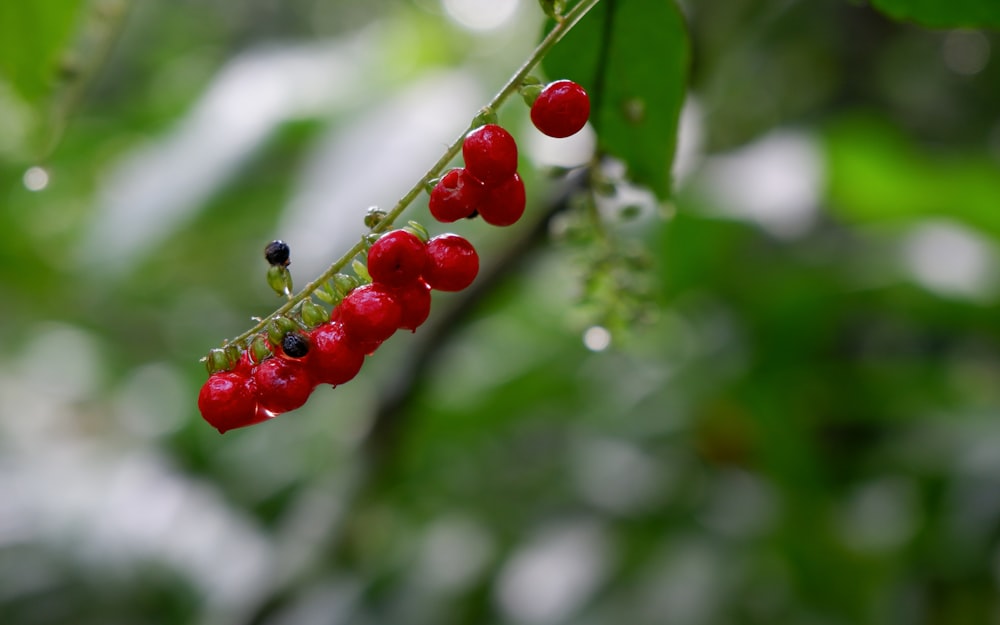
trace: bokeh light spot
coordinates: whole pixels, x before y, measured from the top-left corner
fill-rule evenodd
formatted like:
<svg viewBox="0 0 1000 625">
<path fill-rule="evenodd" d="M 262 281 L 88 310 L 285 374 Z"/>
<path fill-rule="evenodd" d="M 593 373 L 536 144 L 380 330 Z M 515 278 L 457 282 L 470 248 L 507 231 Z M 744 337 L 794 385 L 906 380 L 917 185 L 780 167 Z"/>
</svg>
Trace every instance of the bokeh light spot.
<svg viewBox="0 0 1000 625">
<path fill-rule="evenodd" d="M 26 189 L 30 191 L 37 192 L 43 190 L 48 186 L 50 179 L 48 172 L 43 167 L 34 166 L 26 170 L 23 176 L 22 181 Z"/>
<path fill-rule="evenodd" d="M 970 76 L 980 73 L 986 66 L 990 58 L 991 48 L 989 41 L 981 32 L 970 30 L 953 30 L 946 35 L 942 45 L 942 53 L 944 61 L 947 67 L 956 73 Z"/>
<path fill-rule="evenodd" d="M 461 25 L 471 30 L 480 31 L 494 30 L 504 25 L 512 18 L 520 4 L 520 0 L 443 0 L 444 9 L 451 18 Z"/>
<path fill-rule="evenodd" d="M 597 352 L 604 351 L 610 346 L 611 340 L 611 334 L 608 329 L 601 326 L 595 325 L 585 330 L 583 337 L 583 341 L 586 348 L 592 351 Z"/>
</svg>

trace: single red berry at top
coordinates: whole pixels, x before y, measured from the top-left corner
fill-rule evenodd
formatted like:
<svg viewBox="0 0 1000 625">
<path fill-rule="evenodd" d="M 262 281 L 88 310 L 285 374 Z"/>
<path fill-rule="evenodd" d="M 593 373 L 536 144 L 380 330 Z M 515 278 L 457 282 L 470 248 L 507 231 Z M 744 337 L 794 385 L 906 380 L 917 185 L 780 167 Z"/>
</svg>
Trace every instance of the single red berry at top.
<svg viewBox="0 0 1000 625">
<path fill-rule="evenodd" d="M 271 357 L 260 363 L 254 371 L 257 399 L 261 407 L 274 414 L 284 413 L 300 407 L 307 401 L 315 385 L 310 376 L 303 361 L 276 357 Z"/>
<path fill-rule="evenodd" d="M 203 418 L 221 433 L 236 428 L 252 424 L 255 420 L 258 403 L 252 378 L 245 371 L 233 371 L 212 373 L 199 392 L 198 406 Z"/>
<path fill-rule="evenodd" d="M 495 124 L 488 124 L 477 128 L 468 133 L 463 142 L 462 150 L 466 171 L 488 187 L 495 186 L 504 182 L 516 173 L 518 161 L 517 145 L 514 139 L 505 129 Z"/>
<path fill-rule="evenodd" d="M 514 224 L 520 219 L 524 212 L 526 204 L 525 186 L 520 176 L 516 173 L 505 182 L 487 191 L 486 196 L 478 208 L 479 213 L 485 222 L 495 226 L 508 226 Z"/>
<path fill-rule="evenodd" d="M 371 283 L 356 288 L 347 295 L 338 307 L 338 317 L 350 339 L 357 344 L 373 344 L 383 341 L 391 336 L 399 326 L 402 314 L 401 308 L 389 288 L 378 283 Z"/>
<path fill-rule="evenodd" d="M 424 279 L 431 288 L 442 291 L 459 291 L 469 286 L 477 275 L 479 267 L 479 258 L 477 252 L 469 241 L 456 234 L 443 234 L 432 238 L 427 245 L 427 252 L 430 262 L 424 274 Z"/>
<path fill-rule="evenodd" d="M 424 241 L 409 231 L 399 228 L 382 235 L 369 249 L 367 257 L 367 267 L 373 281 L 391 286 L 400 286 L 418 279 L 426 266 L 427 260 Z"/>
<path fill-rule="evenodd" d="M 579 84 L 568 80 L 558 80 L 546 86 L 532 105 L 530 116 L 537 129 L 547 136 L 558 138 L 563 138 L 573 135 L 582 129 L 588 120 L 590 109 L 590 102 L 588 94 Z"/>
<path fill-rule="evenodd" d="M 442 176 L 431 192 L 428 207 L 433 217 L 442 223 L 449 223 L 471 216 L 476 210 L 484 195 L 485 188 L 482 182 L 473 176 L 464 168 L 456 168 L 449 171 Z"/>
<path fill-rule="evenodd" d="M 394 293 L 401 307 L 402 315 L 399 328 L 414 331 L 425 322 L 429 315 L 431 307 L 431 300 L 430 287 L 421 279 L 396 288 Z"/>
<path fill-rule="evenodd" d="M 364 353 L 349 340 L 342 324 L 338 322 L 327 322 L 314 329 L 310 335 L 311 350 L 306 363 L 312 378 L 316 383 L 335 385 L 346 383 L 358 374 L 364 361 Z"/>
</svg>

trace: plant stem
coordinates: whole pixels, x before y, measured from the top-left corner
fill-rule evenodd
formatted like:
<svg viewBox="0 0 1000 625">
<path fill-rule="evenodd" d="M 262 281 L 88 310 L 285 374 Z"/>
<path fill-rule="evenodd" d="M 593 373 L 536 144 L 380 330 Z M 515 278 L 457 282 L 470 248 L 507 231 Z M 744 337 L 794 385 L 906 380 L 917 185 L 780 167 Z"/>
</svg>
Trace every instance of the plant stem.
<svg viewBox="0 0 1000 625">
<path fill-rule="evenodd" d="M 555 26 L 541 41 L 528 58 L 493 98 L 486 105 L 483 110 L 496 110 L 512 95 L 517 92 L 526 77 L 545 56 L 580 20 L 585 14 L 601 0 L 580 0 Z M 351 260 L 366 248 L 363 237 L 315 279 L 309 283 L 280 307 L 262 319 L 254 327 L 224 344 L 239 344 L 262 331 L 271 319 L 289 312 L 298 304 L 307 298 L 348 264 Z M 423 191 L 431 181 L 440 176 L 444 169 L 460 151 L 464 137 L 472 127 L 471 123 L 449 146 L 445 152 L 397 203 L 370 232 L 376 233 L 383 232 L 392 226 L 394 222 Z"/>
</svg>

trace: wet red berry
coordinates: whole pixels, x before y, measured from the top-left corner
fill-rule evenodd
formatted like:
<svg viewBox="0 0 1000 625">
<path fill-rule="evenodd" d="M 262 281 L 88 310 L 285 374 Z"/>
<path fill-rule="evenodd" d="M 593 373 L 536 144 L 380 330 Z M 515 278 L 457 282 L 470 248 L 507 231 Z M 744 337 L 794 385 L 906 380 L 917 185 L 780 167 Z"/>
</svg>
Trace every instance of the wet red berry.
<svg viewBox="0 0 1000 625">
<path fill-rule="evenodd" d="M 317 383 L 336 385 L 345 383 L 355 377 L 361 369 L 364 359 L 364 353 L 353 343 L 349 340 L 342 324 L 338 322 L 327 322 L 314 329 L 310 336 L 311 349 L 308 357 L 307 364 L 312 379 Z"/>
<path fill-rule="evenodd" d="M 520 176 L 516 173 L 505 182 L 487 191 L 486 196 L 478 208 L 480 216 L 488 223 L 495 226 L 508 226 L 517 222 L 524 213 L 526 203 L 525 186 Z"/>
<path fill-rule="evenodd" d="M 399 328 L 413 331 L 425 322 L 429 315 L 431 307 L 431 300 L 430 287 L 421 279 L 395 289 L 395 296 L 401 307 L 402 313 Z"/>
<path fill-rule="evenodd" d="M 442 291 L 459 291 L 469 286 L 477 275 L 479 267 L 479 258 L 477 252 L 469 241 L 456 234 L 443 234 L 432 238 L 427 245 L 427 253 L 430 261 L 424 275 L 424 279 L 431 288 Z"/>
<path fill-rule="evenodd" d="M 537 129 L 547 136 L 558 138 L 571 136 L 583 128 L 589 118 L 590 104 L 588 93 L 578 84 L 568 80 L 558 80 L 546 86 L 532 105 L 530 116 Z"/>
<path fill-rule="evenodd" d="M 431 192 L 428 207 L 433 217 L 442 223 L 449 223 L 471 216 L 476 210 L 484 195 L 485 188 L 482 182 L 473 176 L 464 168 L 456 168 L 449 171 L 442 176 Z"/>
<path fill-rule="evenodd" d="M 300 407 L 307 401 L 315 385 L 311 379 L 303 361 L 276 357 L 265 359 L 256 368 L 254 374 L 258 401 L 261 407 L 274 414 L 284 413 Z"/>
<path fill-rule="evenodd" d="M 253 368 L 256 364 L 253 360 L 249 350 L 245 350 L 241 352 L 240 357 L 233 369 L 232 372 L 237 373 L 248 378 L 252 376 Z"/>
<path fill-rule="evenodd" d="M 240 371 L 220 372 L 210 375 L 199 392 L 198 406 L 203 418 L 221 433 L 236 428 L 253 424 L 258 406 L 253 380 L 241 370 Z"/>
<path fill-rule="evenodd" d="M 373 283 L 358 287 L 350 292 L 337 308 L 338 316 L 349 338 L 357 344 L 369 344 L 383 341 L 391 336 L 399 326 L 402 314 L 401 308 L 388 287 L 377 283 Z"/>
<path fill-rule="evenodd" d="M 369 249 L 367 257 L 367 268 L 374 282 L 396 287 L 412 282 L 420 277 L 427 263 L 424 241 L 408 230 L 400 229 L 383 234 Z"/>
<path fill-rule="evenodd" d="M 462 149 L 466 171 L 488 187 L 495 186 L 504 182 L 515 174 L 517 168 L 518 156 L 516 142 L 506 130 L 495 124 L 487 124 L 471 131 L 464 139 Z"/>
</svg>

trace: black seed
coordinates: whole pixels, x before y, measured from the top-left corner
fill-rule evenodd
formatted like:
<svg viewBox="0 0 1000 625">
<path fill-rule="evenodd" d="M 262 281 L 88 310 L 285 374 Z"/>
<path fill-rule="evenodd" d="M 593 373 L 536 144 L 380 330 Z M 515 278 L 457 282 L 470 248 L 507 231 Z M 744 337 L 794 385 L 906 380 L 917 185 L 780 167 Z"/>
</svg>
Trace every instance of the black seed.
<svg viewBox="0 0 1000 625">
<path fill-rule="evenodd" d="M 289 263 L 290 249 L 287 244 L 280 240 L 275 240 L 267 245 L 264 252 L 265 258 L 270 265 L 275 266 L 287 266 Z"/>
<path fill-rule="evenodd" d="M 300 358 L 305 356 L 309 350 L 309 342 L 304 336 L 297 332 L 289 332 L 284 337 L 282 341 L 282 349 L 285 355 L 292 358 Z"/>
</svg>

